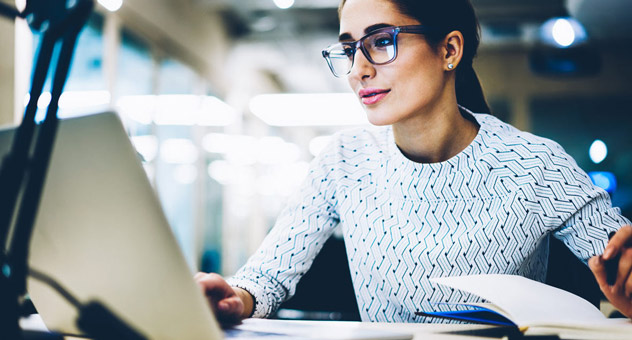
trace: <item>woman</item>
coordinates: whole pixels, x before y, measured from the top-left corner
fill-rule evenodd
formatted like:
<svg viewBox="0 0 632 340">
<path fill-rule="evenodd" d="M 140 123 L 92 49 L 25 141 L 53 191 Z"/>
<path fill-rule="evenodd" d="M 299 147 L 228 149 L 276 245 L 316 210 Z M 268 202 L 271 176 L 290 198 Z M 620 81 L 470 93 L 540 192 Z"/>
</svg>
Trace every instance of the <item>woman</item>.
<svg viewBox="0 0 632 340">
<path fill-rule="evenodd" d="M 628 316 L 632 315 L 630 304 L 632 257 L 626 243 L 632 239 L 632 227 L 620 228 L 631 223 L 612 205 L 606 192 L 593 186 L 588 177 L 557 143 L 518 130 L 490 116 L 471 112 L 489 112 L 472 65 L 479 41 L 477 20 L 469 0 L 347 0 L 340 3 L 340 42 L 322 52 L 335 76 L 347 76 L 351 88 L 357 95 L 374 127 L 340 132 L 333 143 L 313 161 L 309 176 L 257 251 L 240 271 L 226 282 L 219 275 L 200 273 L 196 275 L 220 321 L 229 322 L 250 316 L 265 317 L 273 313 L 280 303 L 292 296 L 297 283 L 335 227 L 342 229 L 360 314 L 363 321 L 415 322 L 426 321 L 414 314 L 434 302 L 463 302 L 470 296 L 430 284 L 430 277 L 490 273 L 519 274 L 539 281 L 545 280 L 549 233 L 564 241 L 583 262 L 589 261 L 604 294 Z M 623 252 L 617 283 L 612 288 L 605 283 L 604 260 Z M 605 249 L 609 233 L 619 230 L 603 257 L 597 255 Z"/>
</svg>

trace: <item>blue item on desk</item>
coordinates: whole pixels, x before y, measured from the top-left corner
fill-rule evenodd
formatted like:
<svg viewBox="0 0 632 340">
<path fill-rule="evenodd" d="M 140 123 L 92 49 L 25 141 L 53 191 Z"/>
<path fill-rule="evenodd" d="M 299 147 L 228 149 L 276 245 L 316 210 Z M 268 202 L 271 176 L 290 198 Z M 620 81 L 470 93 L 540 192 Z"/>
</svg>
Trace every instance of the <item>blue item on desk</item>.
<svg viewBox="0 0 632 340">
<path fill-rule="evenodd" d="M 475 323 L 517 327 L 517 325 L 502 315 L 492 310 L 476 305 L 458 305 L 458 307 L 467 307 L 468 309 L 442 311 L 426 311 L 416 312 L 415 314 L 420 316 L 442 318 Z"/>
</svg>

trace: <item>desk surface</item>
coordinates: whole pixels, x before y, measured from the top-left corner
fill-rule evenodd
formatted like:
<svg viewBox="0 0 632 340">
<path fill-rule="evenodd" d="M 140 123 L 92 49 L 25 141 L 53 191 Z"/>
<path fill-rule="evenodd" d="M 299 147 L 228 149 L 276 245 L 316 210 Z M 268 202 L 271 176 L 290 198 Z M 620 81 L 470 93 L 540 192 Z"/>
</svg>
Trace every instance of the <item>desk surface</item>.
<svg viewBox="0 0 632 340">
<path fill-rule="evenodd" d="M 331 325 L 337 327 L 349 327 L 367 329 L 378 329 L 413 334 L 413 340 L 425 340 L 429 339 L 438 340 L 480 340 L 501 339 L 504 335 L 498 335 L 494 337 L 494 331 L 498 328 L 482 325 L 452 324 L 416 324 L 394 323 L 374 323 L 350 322 L 328 321 L 297 321 L 265 320 L 271 323 L 280 322 L 303 323 L 313 325 Z M 39 330 L 46 329 L 40 317 L 35 315 L 21 321 L 22 328 L 29 329 Z M 66 337 L 67 340 L 85 340 L 85 338 Z M 480 334 L 476 334 L 482 332 L 486 334 Z"/>
<path fill-rule="evenodd" d="M 364 329 L 378 329 L 394 331 L 413 334 L 415 340 L 429 339 L 428 335 L 432 335 L 431 339 L 444 340 L 454 340 L 467 339 L 472 340 L 495 339 L 489 336 L 483 337 L 460 334 L 455 334 L 450 332 L 479 332 L 482 330 L 490 330 L 494 327 L 479 325 L 471 325 L 423 324 L 365 323 L 357 322 L 319 321 L 292 321 L 266 320 L 271 323 L 278 322 L 304 323 L 314 325 L 330 324 L 337 327 L 356 327 L 360 326 Z M 22 327 L 26 329 L 43 330 L 45 327 L 40 317 L 35 315 L 21 321 Z M 78 340 L 81 338 L 70 337 L 66 337 L 67 340 Z M 501 336 L 496 338 L 503 338 Z M 85 338 L 80 339 L 85 340 Z"/>
<path fill-rule="evenodd" d="M 501 329 L 496 327 L 490 326 L 470 324 L 436 324 L 396 323 L 380 323 L 358 322 L 322 321 L 290 321 L 298 323 L 323 323 L 338 327 L 356 327 L 360 326 L 364 329 L 376 329 L 413 334 L 413 340 L 426 340 L 430 339 L 435 340 L 484 340 L 503 339 L 503 334 L 494 337 L 494 332 Z M 476 334 L 484 331 L 478 337 Z"/>
</svg>

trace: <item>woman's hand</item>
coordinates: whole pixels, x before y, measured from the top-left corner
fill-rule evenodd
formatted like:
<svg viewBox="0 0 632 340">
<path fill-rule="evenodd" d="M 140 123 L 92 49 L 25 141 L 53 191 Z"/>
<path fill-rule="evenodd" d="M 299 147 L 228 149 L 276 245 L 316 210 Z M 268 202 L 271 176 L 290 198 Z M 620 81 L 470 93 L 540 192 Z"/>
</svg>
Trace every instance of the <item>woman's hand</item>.
<svg viewBox="0 0 632 340">
<path fill-rule="evenodd" d="M 250 316 L 253 308 L 254 300 L 248 292 L 242 289 L 230 286 L 220 275 L 213 273 L 205 273 L 199 272 L 194 277 L 195 281 L 200 285 L 218 321 L 223 325 L 239 324 L 241 320 Z"/>
<path fill-rule="evenodd" d="M 592 257 L 588 262 L 589 266 L 596 278 L 600 288 L 604 295 L 612 304 L 616 308 L 623 314 L 628 317 L 632 317 L 632 226 L 627 225 L 621 228 L 609 241 L 603 255 Z M 607 283 L 606 262 L 611 261 L 615 261 L 619 255 L 618 266 L 615 267 L 616 271 L 616 281 L 612 286 Z"/>
</svg>

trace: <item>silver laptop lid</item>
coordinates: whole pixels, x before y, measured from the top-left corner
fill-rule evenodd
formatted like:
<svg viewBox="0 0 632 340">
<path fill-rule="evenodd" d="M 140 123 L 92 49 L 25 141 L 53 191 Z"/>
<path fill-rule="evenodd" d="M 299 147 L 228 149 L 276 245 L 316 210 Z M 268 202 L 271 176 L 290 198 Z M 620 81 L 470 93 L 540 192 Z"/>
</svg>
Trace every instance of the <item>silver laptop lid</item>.
<svg viewBox="0 0 632 340">
<path fill-rule="evenodd" d="M 221 339 L 221 331 L 195 282 L 134 149 L 116 113 L 109 112 L 99 114 L 61 120 L 31 242 L 29 266 L 50 276 L 84 304 L 94 300 L 99 301 L 142 334 L 151 339 Z M 49 329 L 69 334 L 81 334 L 76 326 L 77 310 L 53 289 L 37 280 L 28 279 L 28 291 L 36 308 Z M 13 129 L 0 130 L 0 157 L 7 153 L 12 141 Z"/>
</svg>

